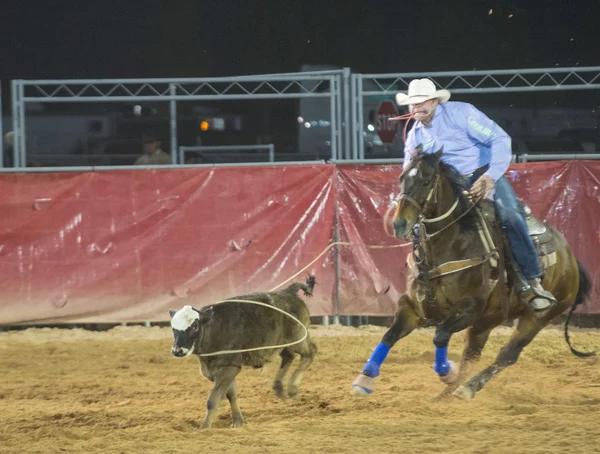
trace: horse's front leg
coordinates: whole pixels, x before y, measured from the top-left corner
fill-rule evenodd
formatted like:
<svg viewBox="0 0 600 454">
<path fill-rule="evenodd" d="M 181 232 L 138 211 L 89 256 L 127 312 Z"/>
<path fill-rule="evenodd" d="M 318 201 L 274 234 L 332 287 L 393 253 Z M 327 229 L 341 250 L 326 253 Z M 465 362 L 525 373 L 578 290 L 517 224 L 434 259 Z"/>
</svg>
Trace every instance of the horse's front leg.
<svg viewBox="0 0 600 454">
<path fill-rule="evenodd" d="M 458 369 L 458 375 L 455 379 L 451 376 L 440 377 L 447 385 L 441 393 L 436 397 L 432 399 L 432 402 L 437 402 L 442 400 L 451 398 L 454 391 L 466 381 L 474 366 L 479 360 L 493 327 L 481 327 L 476 325 L 468 328 L 465 341 L 465 345 L 462 356 L 460 365 Z"/>
<path fill-rule="evenodd" d="M 398 310 L 393 324 L 384 335 L 381 341 L 373 351 L 370 357 L 364 366 L 362 372 L 352 384 L 352 394 L 362 396 L 372 393 L 375 387 L 374 379 L 379 375 L 380 368 L 390 349 L 394 346 L 397 341 L 406 336 L 419 326 L 421 319 L 413 310 L 410 303 L 411 301 L 408 295 L 403 294 L 398 303 Z"/>
<path fill-rule="evenodd" d="M 450 398 L 455 390 L 468 378 L 473 368 L 480 358 L 492 330 L 507 320 L 508 307 L 504 307 L 501 304 L 497 309 L 486 314 L 467 329 L 464 348 L 458 375 L 455 380 L 443 379 L 448 385 L 435 400 L 440 400 L 446 398 Z M 492 304 L 499 301 L 498 297 L 493 297 Z"/>
<path fill-rule="evenodd" d="M 471 326 L 476 322 L 478 317 L 477 304 L 476 299 L 469 299 L 458 305 L 460 309 L 454 312 L 446 319 L 436 327 L 435 335 L 433 340 L 436 352 L 433 368 L 443 382 L 447 384 L 452 384 L 458 379 L 459 373 L 459 367 L 453 362 L 448 360 L 448 344 L 453 334 L 461 331 Z"/>
</svg>

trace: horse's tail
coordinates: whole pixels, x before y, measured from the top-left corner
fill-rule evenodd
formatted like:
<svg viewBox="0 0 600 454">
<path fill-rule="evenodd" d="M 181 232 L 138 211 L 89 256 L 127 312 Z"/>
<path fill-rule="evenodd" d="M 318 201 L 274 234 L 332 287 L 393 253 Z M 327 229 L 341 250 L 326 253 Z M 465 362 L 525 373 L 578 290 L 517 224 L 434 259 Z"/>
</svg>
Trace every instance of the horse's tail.
<svg viewBox="0 0 600 454">
<path fill-rule="evenodd" d="M 582 352 L 575 349 L 571 344 L 568 330 L 569 320 L 579 304 L 584 304 L 591 291 L 591 281 L 589 276 L 583 265 L 579 262 L 577 262 L 579 274 L 579 289 L 574 302 L 570 309 L 565 322 L 565 328 L 564 333 L 566 341 L 572 353 L 579 358 L 591 357 L 596 355 L 596 351 L 590 352 Z"/>
</svg>

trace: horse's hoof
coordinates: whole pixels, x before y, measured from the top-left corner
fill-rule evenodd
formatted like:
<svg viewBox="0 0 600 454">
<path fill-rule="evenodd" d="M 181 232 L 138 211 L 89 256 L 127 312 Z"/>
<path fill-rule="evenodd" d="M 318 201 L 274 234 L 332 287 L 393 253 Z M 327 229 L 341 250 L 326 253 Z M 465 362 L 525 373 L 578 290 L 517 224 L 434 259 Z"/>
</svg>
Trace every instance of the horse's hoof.
<svg viewBox="0 0 600 454">
<path fill-rule="evenodd" d="M 365 375 L 361 374 L 357 378 L 352 384 L 352 389 L 351 394 L 355 396 L 366 396 L 372 393 L 375 389 L 375 384 L 374 379 Z"/>
<path fill-rule="evenodd" d="M 460 399 L 465 401 L 469 401 L 472 400 L 475 394 L 473 390 L 465 386 L 460 386 L 459 388 L 455 390 L 452 394 L 456 397 Z"/>
<path fill-rule="evenodd" d="M 459 374 L 459 370 L 460 370 L 458 365 L 452 361 L 448 361 L 449 365 L 450 363 L 450 368 L 449 373 L 443 376 L 440 376 L 440 380 L 444 383 L 447 384 L 451 384 L 455 382 L 458 378 Z"/>
</svg>

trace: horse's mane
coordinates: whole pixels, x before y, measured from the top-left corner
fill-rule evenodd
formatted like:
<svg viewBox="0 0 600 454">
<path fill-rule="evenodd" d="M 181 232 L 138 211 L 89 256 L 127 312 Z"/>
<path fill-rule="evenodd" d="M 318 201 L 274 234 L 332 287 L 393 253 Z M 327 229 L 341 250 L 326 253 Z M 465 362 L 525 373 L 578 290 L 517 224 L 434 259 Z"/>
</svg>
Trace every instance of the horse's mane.
<svg viewBox="0 0 600 454">
<path fill-rule="evenodd" d="M 459 201 L 459 211 L 461 214 L 468 210 L 472 203 L 465 193 L 469 191 L 466 180 L 458 171 L 454 166 L 443 162 L 433 154 L 425 153 L 419 153 L 418 157 L 425 162 L 434 167 L 438 166 L 440 175 L 446 178 L 450 183 L 455 195 Z M 471 210 L 458 221 L 462 231 L 471 230 L 476 227 L 475 211 Z"/>
</svg>

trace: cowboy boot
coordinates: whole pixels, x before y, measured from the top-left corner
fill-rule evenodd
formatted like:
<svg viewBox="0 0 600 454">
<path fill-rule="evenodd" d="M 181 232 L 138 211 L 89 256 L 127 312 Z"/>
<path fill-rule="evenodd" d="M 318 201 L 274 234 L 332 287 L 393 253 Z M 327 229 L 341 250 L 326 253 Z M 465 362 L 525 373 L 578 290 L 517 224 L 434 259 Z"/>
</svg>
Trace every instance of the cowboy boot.
<svg viewBox="0 0 600 454">
<path fill-rule="evenodd" d="M 553 295 L 542 287 L 540 278 L 527 280 L 528 286 L 520 290 L 519 295 L 522 301 L 530 306 L 536 318 L 543 318 L 552 309 L 556 306 L 557 302 Z"/>
</svg>

